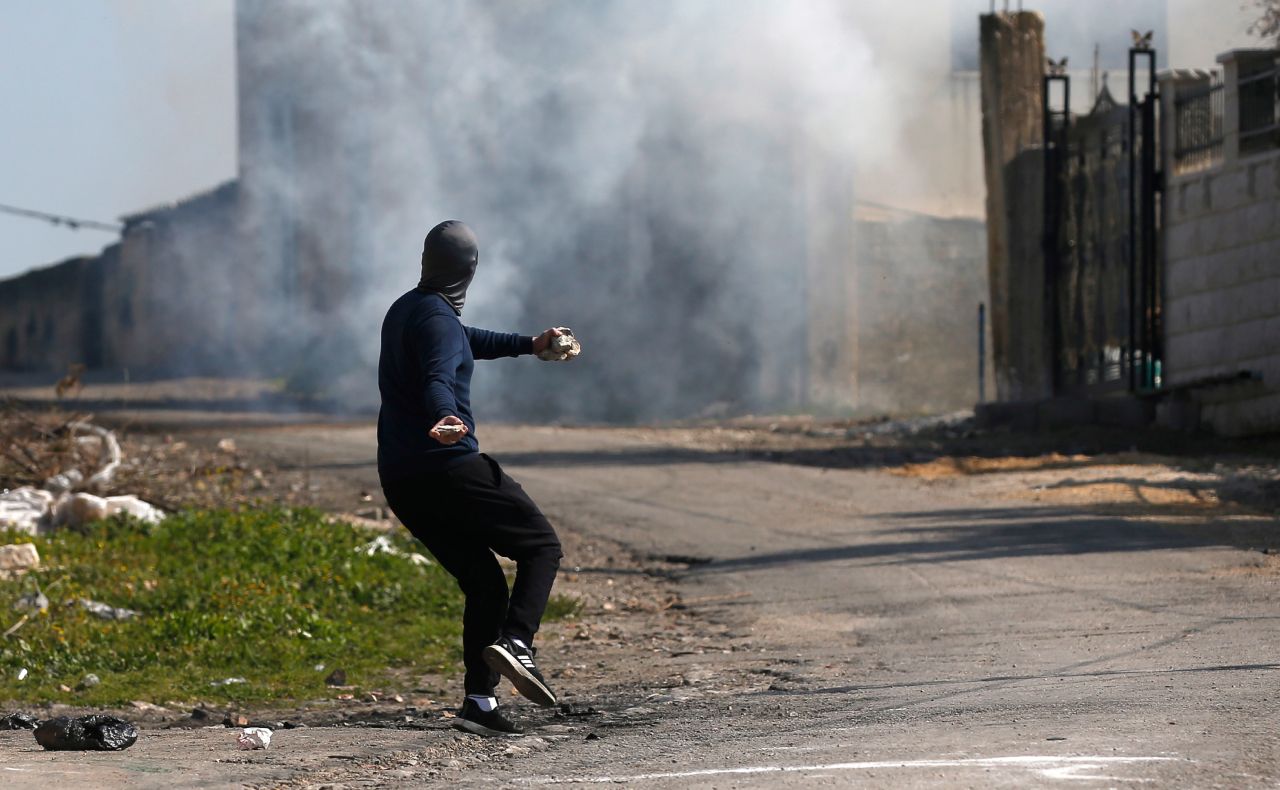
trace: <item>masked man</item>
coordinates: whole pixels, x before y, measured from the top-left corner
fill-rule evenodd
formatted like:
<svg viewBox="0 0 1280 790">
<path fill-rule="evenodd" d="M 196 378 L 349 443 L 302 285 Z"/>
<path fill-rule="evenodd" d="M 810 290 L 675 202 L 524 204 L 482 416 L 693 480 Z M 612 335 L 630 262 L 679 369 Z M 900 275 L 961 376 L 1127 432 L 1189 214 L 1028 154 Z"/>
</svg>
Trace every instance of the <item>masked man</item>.
<svg viewBox="0 0 1280 790">
<path fill-rule="evenodd" d="M 561 332 L 551 328 L 536 338 L 467 327 L 460 320 L 467 290 L 478 264 L 478 246 L 473 231 L 460 221 L 446 221 L 432 229 L 424 242 L 421 283 L 392 304 L 382 325 L 379 373 L 378 470 L 387 502 L 398 518 L 456 580 L 465 596 L 463 647 L 466 698 L 453 726 L 487 736 L 522 732 L 498 710 L 494 692 L 501 675 L 507 677 L 522 695 L 545 707 L 557 701 L 535 664 L 533 643 L 563 554 L 554 529 L 517 482 L 505 474 L 497 462 L 479 450 L 469 398 L 474 361 L 539 353 Z M 494 552 L 517 562 L 516 578 L 511 592 Z"/>
</svg>

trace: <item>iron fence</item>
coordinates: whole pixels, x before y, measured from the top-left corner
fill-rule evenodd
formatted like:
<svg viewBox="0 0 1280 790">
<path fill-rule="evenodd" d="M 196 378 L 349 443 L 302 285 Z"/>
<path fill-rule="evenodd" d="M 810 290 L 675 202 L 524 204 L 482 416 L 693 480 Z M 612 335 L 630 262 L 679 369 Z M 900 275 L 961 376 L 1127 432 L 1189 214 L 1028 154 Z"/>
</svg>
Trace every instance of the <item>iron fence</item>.
<svg viewBox="0 0 1280 790">
<path fill-rule="evenodd" d="M 1240 155 L 1245 156 L 1275 149 L 1280 142 L 1280 116 L 1277 111 L 1280 83 L 1280 71 L 1274 58 L 1268 57 L 1241 61 L 1238 83 Z"/>
<path fill-rule="evenodd" d="M 1175 129 L 1174 162 L 1175 174 L 1194 172 L 1214 166 L 1222 161 L 1224 136 L 1224 86 L 1222 72 L 1214 72 L 1206 79 L 1176 86 L 1174 99 L 1175 113 L 1174 123 Z"/>
</svg>

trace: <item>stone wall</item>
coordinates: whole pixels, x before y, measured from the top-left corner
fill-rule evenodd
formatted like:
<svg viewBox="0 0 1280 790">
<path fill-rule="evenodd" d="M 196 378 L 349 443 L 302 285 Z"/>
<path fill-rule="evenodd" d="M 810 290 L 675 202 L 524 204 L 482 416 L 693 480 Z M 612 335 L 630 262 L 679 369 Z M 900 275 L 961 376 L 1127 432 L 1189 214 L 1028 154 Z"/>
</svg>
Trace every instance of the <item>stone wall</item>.
<svg viewBox="0 0 1280 790">
<path fill-rule="evenodd" d="M 1184 390 L 1199 406 L 1199 421 L 1222 435 L 1244 435 L 1280 430 L 1280 149 L 1241 158 L 1238 152 L 1232 54 L 1223 57 L 1227 64 L 1226 139 L 1224 160 L 1209 169 L 1170 178 L 1164 195 L 1164 340 L 1163 387 Z M 1169 163 L 1165 172 L 1176 172 Z"/>
</svg>

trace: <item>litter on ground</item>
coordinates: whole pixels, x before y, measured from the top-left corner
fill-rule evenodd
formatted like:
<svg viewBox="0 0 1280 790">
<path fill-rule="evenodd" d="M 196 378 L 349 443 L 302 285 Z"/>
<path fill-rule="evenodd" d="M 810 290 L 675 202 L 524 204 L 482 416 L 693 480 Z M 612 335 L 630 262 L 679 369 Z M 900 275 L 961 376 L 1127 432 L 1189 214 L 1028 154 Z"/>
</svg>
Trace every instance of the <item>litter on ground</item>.
<svg viewBox="0 0 1280 790">
<path fill-rule="evenodd" d="M 102 619 L 111 620 L 126 620 L 138 616 L 139 612 L 120 607 L 114 607 L 107 604 L 81 597 L 75 601 L 86 611 Z"/>
<path fill-rule="evenodd" d="M 260 727 L 250 727 L 244 729 L 237 739 L 240 750 L 246 750 L 265 749 L 269 747 L 272 735 L 272 730 Z"/>
<path fill-rule="evenodd" d="M 407 558 L 415 565 L 429 565 L 433 563 L 431 559 L 419 553 L 413 552 L 406 552 L 395 546 L 387 536 L 381 535 L 368 543 L 356 548 L 356 552 L 371 556 L 380 553 L 384 553 Z"/>
<path fill-rule="evenodd" d="M 129 748 L 137 741 L 138 732 L 132 724 L 113 716 L 105 715 L 92 715 L 77 718 L 57 717 L 41 723 L 34 732 L 37 743 L 46 750 L 57 751 L 117 751 Z"/>
</svg>

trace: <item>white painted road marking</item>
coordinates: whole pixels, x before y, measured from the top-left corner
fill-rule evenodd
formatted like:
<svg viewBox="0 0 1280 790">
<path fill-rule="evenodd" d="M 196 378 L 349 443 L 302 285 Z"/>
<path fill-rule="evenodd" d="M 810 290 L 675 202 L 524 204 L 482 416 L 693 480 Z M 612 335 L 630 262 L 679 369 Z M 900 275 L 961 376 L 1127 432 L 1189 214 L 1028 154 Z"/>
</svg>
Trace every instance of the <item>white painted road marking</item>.
<svg viewBox="0 0 1280 790">
<path fill-rule="evenodd" d="M 1104 779 L 1126 781 L 1119 777 L 1092 774 L 1084 775 L 1075 772 L 1100 769 L 1105 766 L 1164 761 L 1193 761 L 1170 757 L 1101 757 L 1018 756 L 1012 757 L 939 760 L 872 761 L 800 766 L 763 766 L 611 776 L 575 778 L 542 777 L 513 779 L 513 781 L 535 784 L 614 783 L 662 779 L 724 775 L 825 771 L 849 771 L 906 768 L 986 768 L 1013 767 L 1034 771 L 1049 779 L 1097 780 Z"/>
</svg>

